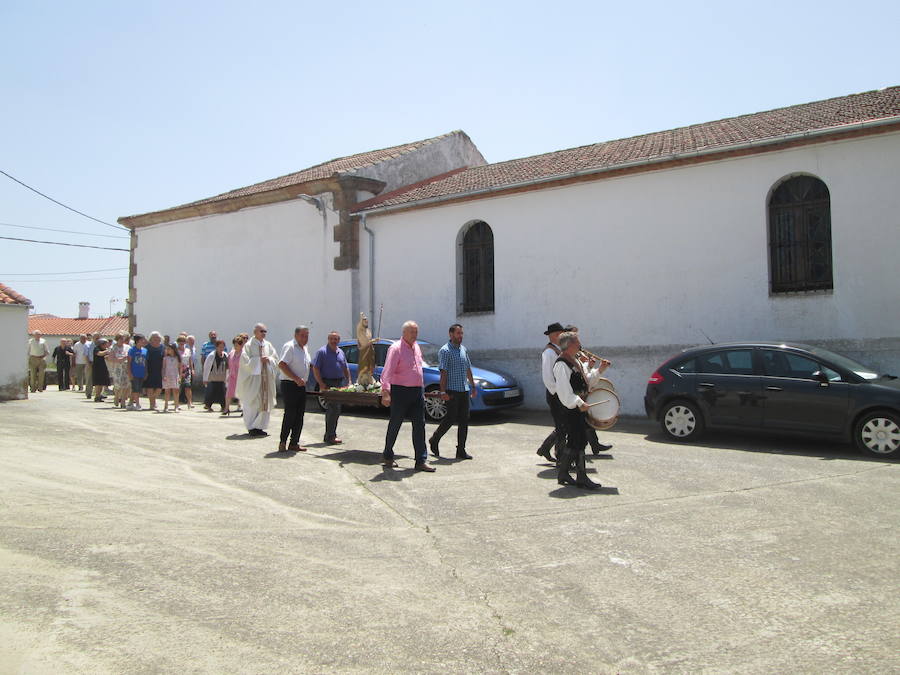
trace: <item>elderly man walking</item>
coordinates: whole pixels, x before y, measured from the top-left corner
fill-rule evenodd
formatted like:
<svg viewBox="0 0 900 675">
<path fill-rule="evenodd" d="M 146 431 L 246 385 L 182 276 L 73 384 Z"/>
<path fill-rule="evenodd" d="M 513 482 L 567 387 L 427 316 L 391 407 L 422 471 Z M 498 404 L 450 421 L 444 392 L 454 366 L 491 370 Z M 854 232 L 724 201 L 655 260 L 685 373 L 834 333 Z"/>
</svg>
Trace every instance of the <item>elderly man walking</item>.
<svg viewBox="0 0 900 675">
<path fill-rule="evenodd" d="M 267 327 L 259 322 L 253 329 L 253 338 L 250 339 L 242 352 L 237 385 L 237 395 L 242 402 L 244 423 L 251 436 L 267 436 L 266 430 L 270 420 L 271 410 L 275 407 L 276 387 L 276 371 L 277 353 L 271 343 L 266 340 Z"/>
<path fill-rule="evenodd" d="M 343 350 L 338 347 L 341 337 L 337 331 L 333 331 L 328 334 L 326 345 L 317 350 L 312 363 L 312 370 L 321 392 L 333 387 L 337 387 L 353 383 Z M 343 441 L 336 434 L 337 426 L 341 411 L 341 405 L 336 401 L 329 401 L 325 414 L 325 428 L 324 443 L 329 444 L 339 444 Z"/>
<path fill-rule="evenodd" d="M 94 333 L 91 339 L 85 343 L 85 354 L 87 361 L 85 371 L 86 398 L 90 400 L 93 396 L 93 364 L 95 348 L 101 337 L 100 333 Z"/>
<path fill-rule="evenodd" d="M 434 472 L 435 468 L 426 464 L 427 456 L 425 437 L 423 364 L 421 352 L 417 343 L 418 325 L 412 321 L 406 321 L 402 328 L 402 338 L 389 347 L 381 376 L 382 396 L 383 405 L 390 408 L 391 414 L 386 436 L 383 457 L 383 465 L 387 468 L 396 467 L 393 448 L 403 420 L 409 418 L 412 424 L 412 438 L 415 454 L 415 471 Z"/>
<path fill-rule="evenodd" d="M 303 452 L 307 449 L 298 444 L 304 421 L 306 401 L 306 385 L 308 381 L 311 361 L 308 349 L 309 330 L 307 326 L 298 326 L 294 331 L 294 338 L 284 345 L 278 365 L 280 371 L 281 387 L 284 409 L 278 452 Z"/>
<path fill-rule="evenodd" d="M 449 341 L 439 350 L 440 392 L 443 400 L 447 402 L 447 413 L 429 440 L 431 451 L 435 457 L 440 457 L 439 448 L 440 440 L 453 424 L 457 424 L 457 440 L 456 459 L 473 459 L 466 451 L 466 446 L 470 405 L 468 400 L 476 396 L 477 392 L 466 347 L 462 345 L 464 330 L 462 324 L 456 323 L 449 327 Z"/>
<path fill-rule="evenodd" d="M 50 352 L 41 331 L 35 330 L 32 334 L 32 338 L 28 340 L 29 366 L 29 383 L 31 392 L 43 391 L 45 387 L 45 381 L 46 359 Z"/>
<path fill-rule="evenodd" d="M 73 345 L 73 349 L 75 356 L 75 379 L 78 391 L 83 391 L 85 383 L 85 368 L 88 363 L 87 354 L 87 335 L 81 334 L 78 341 Z"/>
</svg>

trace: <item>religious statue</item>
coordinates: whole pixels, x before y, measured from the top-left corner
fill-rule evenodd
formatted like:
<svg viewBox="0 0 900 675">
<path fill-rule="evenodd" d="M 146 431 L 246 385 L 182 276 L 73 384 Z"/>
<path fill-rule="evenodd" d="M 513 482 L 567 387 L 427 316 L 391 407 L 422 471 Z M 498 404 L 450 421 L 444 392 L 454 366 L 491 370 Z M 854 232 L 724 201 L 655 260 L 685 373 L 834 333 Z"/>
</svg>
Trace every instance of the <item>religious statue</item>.
<svg viewBox="0 0 900 675">
<path fill-rule="evenodd" d="M 359 349 L 357 383 L 363 387 L 367 387 L 375 383 L 373 375 L 375 364 L 375 360 L 374 347 L 368 321 L 365 313 L 361 312 L 359 321 L 356 328 L 356 335 Z"/>
</svg>

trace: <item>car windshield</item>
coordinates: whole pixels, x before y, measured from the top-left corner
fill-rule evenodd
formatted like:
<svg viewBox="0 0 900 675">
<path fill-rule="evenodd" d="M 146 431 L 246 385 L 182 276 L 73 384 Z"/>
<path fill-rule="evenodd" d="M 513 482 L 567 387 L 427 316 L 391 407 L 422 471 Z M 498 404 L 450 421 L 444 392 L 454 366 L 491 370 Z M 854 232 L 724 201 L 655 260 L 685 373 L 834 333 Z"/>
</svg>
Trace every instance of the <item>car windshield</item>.
<svg viewBox="0 0 900 675">
<path fill-rule="evenodd" d="M 845 356 L 823 349 L 816 347 L 810 347 L 808 351 L 829 361 L 840 368 L 854 373 L 858 376 L 866 380 L 873 380 L 878 379 L 879 374 L 873 369 Z"/>
</svg>

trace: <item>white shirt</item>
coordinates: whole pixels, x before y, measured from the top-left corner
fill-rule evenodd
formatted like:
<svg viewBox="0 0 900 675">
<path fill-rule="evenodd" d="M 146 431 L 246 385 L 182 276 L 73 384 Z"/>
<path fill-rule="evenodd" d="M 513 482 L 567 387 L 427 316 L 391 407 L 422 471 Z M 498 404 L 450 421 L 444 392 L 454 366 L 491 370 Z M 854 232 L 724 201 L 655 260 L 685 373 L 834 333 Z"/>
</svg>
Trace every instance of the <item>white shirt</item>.
<svg viewBox="0 0 900 675">
<path fill-rule="evenodd" d="M 305 381 L 308 380 L 311 360 L 307 346 L 300 347 L 295 338 L 284 345 L 280 359 L 280 363 L 286 364 L 290 370 L 295 375 Z M 292 380 L 279 367 L 280 380 Z"/>
<path fill-rule="evenodd" d="M 75 354 L 75 365 L 84 365 L 88 362 L 86 354 L 88 347 L 88 343 L 81 343 L 80 341 L 73 344 L 73 350 Z"/>
<path fill-rule="evenodd" d="M 572 370 L 568 364 L 564 362 L 559 362 L 554 364 L 553 369 L 556 387 L 556 394 L 562 404 L 569 409 L 576 409 L 585 403 L 581 397 L 575 394 L 572 388 L 570 379 L 572 374 Z M 582 371 L 585 377 L 589 390 L 595 386 L 601 375 L 601 371 L 597 368 L 589 370 L 582 364 Z"/>
<path fill-rule="evenodd" d="M 560 354 L 551 348 L 547 347 L 542 353 L 542 379 L 545 387 L 551 395 L 556 394 L 556 385 L 553 372 L 554 364 Z"/>
<path fill-rule="evenodd" d="M 39 357 L 46 357 L 49 353 L 49 351 L 44 338 L 31 338 L 28 342 L 30 356 Z"/>
</svg>

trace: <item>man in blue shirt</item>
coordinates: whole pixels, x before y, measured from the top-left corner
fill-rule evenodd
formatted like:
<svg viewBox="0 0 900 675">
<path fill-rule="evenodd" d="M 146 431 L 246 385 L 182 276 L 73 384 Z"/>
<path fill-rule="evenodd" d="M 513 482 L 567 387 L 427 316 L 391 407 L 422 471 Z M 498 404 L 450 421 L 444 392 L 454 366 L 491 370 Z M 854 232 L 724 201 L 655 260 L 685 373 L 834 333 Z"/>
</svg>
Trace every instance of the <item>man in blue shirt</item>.
<svg viewBox="0 0 900 675">
<path fill-rule="evenodd" d="M 339 387 L 345 384 L 353 384 L 343 350 L 338 347 L 341 337 L 336 331 L 331 331 L 327 337 L 327 344 L 318 349 L 312 361 L 312 370 L 321 392 L 333 387 Z M 335 401 L 329 401 L 326 411 L 325 420 L 326 427 L 324 439 L 325 444 L 339 444 L 343 441 L 336 436 L 336 429 L 341 410 L 341 405 Z"/>
<path fill-rule="evenodd" d="M 217 340 L 217 332 L 213 330 L 208 333 L 209 340 L 201 346 L 200 370 L 202 371 L 204 364 L 205 366 L 206 359 L 211 353 L 215 351 L 215 344 Z M 204 404 L 204 409 L 211 412 L 211 405 Z"/>
<path fill-rule="evenodd" d="M 449 340 L 439 351 L 440 385 L 441 396 L 447 403 L 447 413 L 429 440 L 429 445 L 433 455 L 439 458 L 439 441 L 453 424 L 457 424 L 457 459 L 473 459 L 466 451 L 470 398 L 474 398 L 477 394 L 467 351 L 462 344 L 464 330 L 461 324 L 455 323 L 449 327 Z"/>
</svg>

